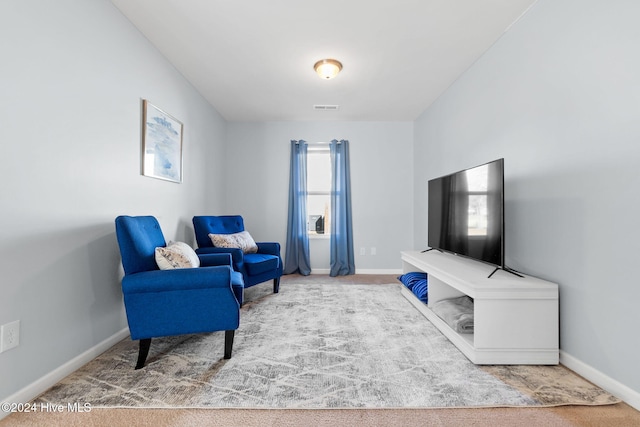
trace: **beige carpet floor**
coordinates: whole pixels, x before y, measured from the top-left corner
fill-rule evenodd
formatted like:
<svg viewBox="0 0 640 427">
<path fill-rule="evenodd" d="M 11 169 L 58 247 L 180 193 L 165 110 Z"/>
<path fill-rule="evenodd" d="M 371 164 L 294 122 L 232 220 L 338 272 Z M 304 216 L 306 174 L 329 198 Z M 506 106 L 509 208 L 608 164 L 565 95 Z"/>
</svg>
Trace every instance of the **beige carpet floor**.
<svg viewBox="0 0 640 427">
<path fill-rule="evenodd" d="M 0 421 L 0 427 L 90 427 L 94 426 L 115 427 L 124 426 L 157 427 L 206 426 L 247 427 L 286 427 L 290 426 L 343 427 L 354 426 L 379 427 L 413 427 L 424 426 L 463 427 L 467 426 L 488 427 L 636 427 L 640 426 L 640 412 L 623 403 L 603 406 L 569 406 L 537 408 L 427 409 L 340 409 L 314 410 L 292 409 L 94 409 L 86 413 L 16 413 Z"/>
</svg>

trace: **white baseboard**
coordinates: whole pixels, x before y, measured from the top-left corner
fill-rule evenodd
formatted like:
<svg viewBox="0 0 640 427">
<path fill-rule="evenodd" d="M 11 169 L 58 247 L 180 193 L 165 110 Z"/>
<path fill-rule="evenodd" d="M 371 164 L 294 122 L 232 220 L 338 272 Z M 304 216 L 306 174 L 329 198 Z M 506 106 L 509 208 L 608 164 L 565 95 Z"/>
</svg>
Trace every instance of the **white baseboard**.
<svg viewBox="0 0 640 427">
<path fill-rule="evenodd" d="M 610 377 L 561 350 L 560 353 L 560 363 L 595 384 L 617 397 L 621 399 L 634 408 L 640 411 L 640 392 L 634 390 L 614 379 Z"/>
<path fill-rule="evenodd" d="M 356 269 L 356 274 L 361 274 L 382 275 L 386 275 L 390 274 L 397 275 L 401 275 L 402 273 L 402 269 Z"/>
<path fill-rule="evenodd" d="M 365 274 L 380 275 L 395 274 L 399 275 L 402 274 L 402 269 L 356 269 L 356 274 Z M 330 269 L 323 269 L 315 268 L 311 270 L 311 274 L 322 274 L 327 275 L 330 273 Z"/>
<path fill-rule="evenodd" d="M 40 378 L 12 395 L 2 399 L 0 401 L 12 403 L 25 403 L 32 400 L 67 376 L 80 368 L 110 348 L 117 343 L 129 336 L 129 329 L 125 328 L 96 345 Z M 0 420 L 10 414 L 5 412 L 0 411 Z"/>
</svg>

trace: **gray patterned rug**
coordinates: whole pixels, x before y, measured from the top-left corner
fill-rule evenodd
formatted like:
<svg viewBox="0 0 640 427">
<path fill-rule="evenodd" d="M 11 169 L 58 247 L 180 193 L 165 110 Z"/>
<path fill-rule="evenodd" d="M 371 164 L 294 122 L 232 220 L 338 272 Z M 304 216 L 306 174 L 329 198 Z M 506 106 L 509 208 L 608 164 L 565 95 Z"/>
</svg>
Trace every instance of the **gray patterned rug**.
<svg viewBox="0 0 640 427">
<path fill-rule="evenodd" d="M 231 360 L 222 360 L 224 332 L 154 339 L 145 369 L 133 370 L 137 354 L 137 342 L 124 340 L 38 397 L 35 402 L 67 403 L 81 400 L 95 407 L 217 408 L 404 408 L 587 405 L 617 403 L 617 399 L 562 367 L 480 367 L 472 364 L 425 318 L 401 294 L 399 284 L 310 283 L 283 283 L 279 294 L 272 294 L 270 283 L 247 289 L 247 302 L 241 311 L 241 325 L 237 332 Z"/>
</svg>

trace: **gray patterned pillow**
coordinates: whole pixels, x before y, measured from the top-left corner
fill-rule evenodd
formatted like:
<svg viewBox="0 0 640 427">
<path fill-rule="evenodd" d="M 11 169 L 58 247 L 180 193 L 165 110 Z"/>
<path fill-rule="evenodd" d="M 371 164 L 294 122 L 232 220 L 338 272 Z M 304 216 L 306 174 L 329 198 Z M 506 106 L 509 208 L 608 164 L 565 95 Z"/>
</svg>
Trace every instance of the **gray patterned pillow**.
<svg viewBox="0 0 640 427">
<path fill-rule="evenodd" d="M 196 268 L 200 266 L 200 261 L 195 252 L 188 244 L 181 242 L 171 242 L 165 247 L 159 247 L 155 249 L 155 259 L 158 266 L 161 270 L 175 269 L 180 268 Z"/>
<path fill-rule="evenodd" d="M 215 247 L 226 248 L 239 248 L 245 253 L 256 253 L 258 249 L 257 245 L 249 233 L 246 230 L 241 232 L 232 234 L 210 234 L 208 235 Z"/>
</svg>

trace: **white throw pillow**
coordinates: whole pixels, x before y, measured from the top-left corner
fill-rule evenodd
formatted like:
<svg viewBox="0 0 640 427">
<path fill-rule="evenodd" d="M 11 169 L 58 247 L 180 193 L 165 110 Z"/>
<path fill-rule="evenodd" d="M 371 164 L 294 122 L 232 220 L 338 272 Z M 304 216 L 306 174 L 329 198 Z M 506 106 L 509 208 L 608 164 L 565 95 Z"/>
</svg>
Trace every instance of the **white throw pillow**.
<svg viewBox="0 0 640 427">
<path fill-rule="evenodd" d="M 258 249 L 257 245 L 249 233 L 246 230 L 241 232 L 232 234 L 210 234 L 208 235 L 215 247 L 228 248 L 239 248 L 245 253 L 256 253 Z"/>
<path fill-rule="evenodd" d="M 181 242 L 171 242 L 165 247 L 159 247 L 155 249 L 155 259 L 158 266 L 161 270 L 184 268 L 196 268 L 200 266 L 200 261 L 195 252 L 188 244 Z"/>
</svg>

